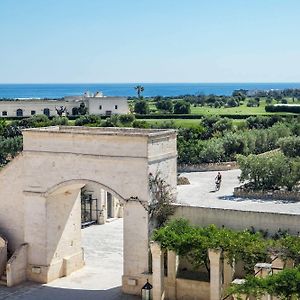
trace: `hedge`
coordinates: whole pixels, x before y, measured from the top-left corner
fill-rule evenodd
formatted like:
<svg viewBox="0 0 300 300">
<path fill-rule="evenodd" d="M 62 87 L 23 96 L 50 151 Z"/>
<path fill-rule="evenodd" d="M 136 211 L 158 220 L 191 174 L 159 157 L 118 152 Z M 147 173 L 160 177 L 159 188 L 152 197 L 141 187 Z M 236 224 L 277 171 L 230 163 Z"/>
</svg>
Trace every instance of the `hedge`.
<svg viewBox="0 0 300 300">
<path fill-rule="evenodd" d="M 207 116 L 211 116 L 210 115 L 192 114 L 148 114 L 140 115 L 142 114 L 137 114 L 135 115 L 136 119 L 200 119 Z M 232 119 L 244 119 L 257 115 L 245 114 L 247 115 L 233 114 L 222 114 L 218 115 L 215 115 L 222 118 L 226 117 Z M 256 116 L 269 117 L 271 116 L 267 114 L 260 114 Z M 276 114 L 276 116 L 286 117 L 286 115 L 284 114 Z"/>
<path fill-rule="evenodd" d="M 275 105 L 268 105 L 265 107 L 265 111 L 268 112 L 285 112 L 296 113 L 300 113 L 300 105 Z"/>
</svg>

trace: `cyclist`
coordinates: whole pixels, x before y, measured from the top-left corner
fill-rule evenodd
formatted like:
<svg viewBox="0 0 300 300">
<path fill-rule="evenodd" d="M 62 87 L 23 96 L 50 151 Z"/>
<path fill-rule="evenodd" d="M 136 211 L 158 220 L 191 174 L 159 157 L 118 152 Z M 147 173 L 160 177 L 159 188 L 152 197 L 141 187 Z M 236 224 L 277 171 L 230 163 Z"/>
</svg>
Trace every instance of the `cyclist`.
<svg viewBox="0 0 300 300">
<path fill-rule="evenodd" d="M 222 178 L 222 176 L 220 172 L 218 172 L 217 176 L 215 178 L 216 190 L 218 191 L 220 189 Z"/>
</svg>

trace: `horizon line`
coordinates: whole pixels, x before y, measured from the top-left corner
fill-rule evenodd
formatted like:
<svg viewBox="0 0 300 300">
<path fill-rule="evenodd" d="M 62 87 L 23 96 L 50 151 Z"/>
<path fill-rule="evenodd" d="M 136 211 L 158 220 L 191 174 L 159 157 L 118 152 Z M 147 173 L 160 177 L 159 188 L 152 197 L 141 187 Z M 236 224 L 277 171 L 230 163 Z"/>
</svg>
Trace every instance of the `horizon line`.
<svg viewBox="0 0 300 300">
<path fill-rule="evenodd" d="M 33 84 L 36 85 L 49 84 L 54 85 L 75 84 L 73 85 L 80 84 L 300 84 L 300 82 L 288 81 L 249 81 L 241 82 L 227 81 L 221 82 L 223 81 L 213 82 L 203 82 L 170 82 L 150 82 L 144 81 L 146 82 L 13 82 L 1 83 L 0 81 L 0 85 L 14 85 L 12 84 L 18 85 L 16 84 L 25 85 L 29 85 Z"/>
</svg>

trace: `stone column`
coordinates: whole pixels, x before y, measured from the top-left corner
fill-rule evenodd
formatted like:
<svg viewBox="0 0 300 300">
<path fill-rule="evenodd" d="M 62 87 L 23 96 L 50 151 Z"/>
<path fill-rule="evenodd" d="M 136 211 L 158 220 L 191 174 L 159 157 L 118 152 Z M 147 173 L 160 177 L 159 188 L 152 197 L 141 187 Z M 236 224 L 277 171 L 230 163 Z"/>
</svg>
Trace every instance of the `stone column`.
<svg viewBox="0 0 300 300">
<path fill-rule="evenodd" d="M 160 300 L 164 299 L 164 270 L 163 257 L 163 253 L 159 244 L 155 242 L 151 242 L 150 246 L 152 255 L 152 274 L 153 294 L 153 300 Z"/>
<path fill-rule="evenodd" d="M 178 263 L 178 257 L 174 251 L 168 251 L 168 256 L 167 254 L 168 260 L 168 272 L 167 276 L 168 284 L 168 292 L 167 296 L 169 300 L 176 300 L 176 278 Z"/>
<path fill-rule="evenodd" d="M 98 203 L 99 214 L 98 217 L 98 223 L 101 224 L 105 224 L 106 222 L 107 217 L 106 204 L 106 192 L 102 189 L 100 189 Z"/>
<path fill-rule="evenodd" d="M 272 264 L 264 263 L 257 263 L 254 268 L 255 274 L 256 277 L 260 277 L 264 278 L 271 274 L 272 268 Z M 266 294 L 268 295 L 263 295 L 261 298 L 261 300 L 269 300 L 271 299 L 270 295 Z"/>
<path fill-rule="evenodd" d="M 221 265 L 220 260 L 221 254 L 221 250 L 217 249 L 209 249 L 208 252 L 210 263 L 210 300 L 220 300 L 221 298 Z"/>
<path fill-rule="evenodd" d="M 272 269 L 273 273 L 277 273 L 284 269 L 285 262 L 279 257 L 274 255 L 271 255 L 271 259 Z"/>
<path fill-rule="evenodd" d="M 234 269 L 235 266 L 234 265 L 236 263 L 232 262 L 233 265 L 232 266 L 229 261 L 226 257 L 226 253 L 224 253 L 223 267 L 224 281 L 223 285 L 224 283 L 223 289 L 226 290 L 232 282 L 235 270 Z"/>
<path fill-rule="evenodd" d="M 47 259 L 47 201 L 42 193 L 36 193 L 26 192 L 24 195 L 24 240 L 28 245 L 28 258 L 27 279 L 35 281 L 42 283 L 48 283 L 48 268 L 49 270 Z"/>
</svg>

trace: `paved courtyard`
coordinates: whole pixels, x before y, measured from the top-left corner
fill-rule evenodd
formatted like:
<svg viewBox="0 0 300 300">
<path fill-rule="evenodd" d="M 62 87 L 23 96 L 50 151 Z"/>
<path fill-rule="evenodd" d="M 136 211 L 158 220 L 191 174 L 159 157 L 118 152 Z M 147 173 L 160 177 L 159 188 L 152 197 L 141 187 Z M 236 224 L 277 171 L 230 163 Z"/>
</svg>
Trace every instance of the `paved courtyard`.
<svg viewBox="0 0 300 300">
<path fill-rule="evenodd" d="M 122 253 L 123 249 L 123 219 L 118 219 L 104 225 L 92 226 L 82 230 L 83 240 L 83 244 L 85 251 L 85 256 L 86 266 L 80 270 L 67 277 L 61 278 L 45 285 L 40 285 L 32 283 L 27 283 L 17 287 L 9 289 L 4 287 L 0 287 L 0 299 L 45 300 L 59 300 L 63 299 L 80 300 L 135 300 L 141 298 L 122 294 L 121 291 L 121 282 L 123 257 Z"/>
<path fill-rule="evenodd" d="M 239 198 L 233 196 L 233 188 L 240 185 L 238 177 L 240 174 L 240 170 L 221 171 L 222 177 L 222 184 L 219 191 L 215 191 L 215 183 L 214 179 L 218 172 L 204 172 L 182 173 L 180 175 L 188 178 L 191 184 L 178 186 L 178 192 L 177 201 L 180 203 L 192 206 L 217 208 L 230 209 L 236 210 L 251 211 L 271 212 L 291 214 L 300 214 L 300 202 L 283 201 L 275 200 L 259 200 Z"/>
</svg>

